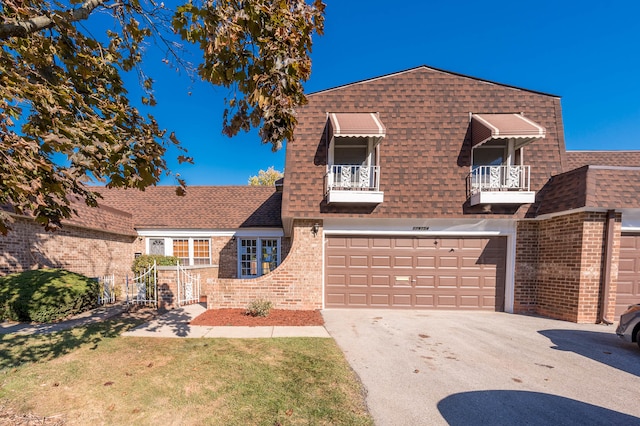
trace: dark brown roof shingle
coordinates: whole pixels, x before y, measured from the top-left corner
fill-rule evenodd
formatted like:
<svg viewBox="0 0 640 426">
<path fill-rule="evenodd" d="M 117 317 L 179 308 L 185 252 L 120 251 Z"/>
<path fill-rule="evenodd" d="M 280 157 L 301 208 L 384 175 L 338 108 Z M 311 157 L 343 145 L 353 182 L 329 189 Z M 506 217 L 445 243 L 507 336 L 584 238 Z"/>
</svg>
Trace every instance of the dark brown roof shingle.
<svg viewBox="0 0 640 426">
<path fill-rule="evenodd" d="M 486 217 L 485 206 L 469 207 L 466 180 L 470 170 L 471 138 L 470 113 L 522 113 L 547 130 L 545 139 L 536 141 L 524 148 L 525 163 L 531 165 L 531 182 L 533 191 L 542 188 L 550 176 L 562 173 L 565 149 L 559 97 L 515 88 L 425 67 L 415 69 L 311 94 L 308 104 L 299 109 L 295 140 L 287 144 L 286 165 L 287 176 L 283 199 L 283 218 L 287 221 L 294 218 L 362 217 L 391 218 Z M 369 112 L 376 111 L 386 130 L 386 137 L 380 142 L 380 188 L 384 193 L 384 202 L 376 206 L 349 206 L 327 205 L 325 198 L 325 176 L 327 169 L 327 141 L 324 135 L 328 112 Z M 518 207 L 494 206 L 492 212 L 498 217 L 524 217 L 529 205 Z"/>
<path fill-rule="evenodd" d="M 631 208 L 636 209 L 640 208 L 640 167 L 592 166 L 584 166 L 552 177 L 539 194 L 539 206 L 536 206 L 536 215 L 542 215 L 586 207 L 591 208 L 620 209 Z"/>
<path fill-rule="evenodd" d="M 626 167 L 640 167 L 640 150 L 624 151 L 606 151 L 567 151 L 566 156 L 567 160 L 566 165 L 566 171 L 572 170 L 587 165 L 611 166 Z"/>
<path fill-rule="evenodd" d="M 95 230 L 113 234 L 128 236 L 136 236 L 137 234 L 134 228 L 132 215 L 128 213 L 108 206 L 90 207 L 84 201 L 74 197 L 70 197 L 70 207 L 74 212 L 70 218 L 61 220 L 62 227 L 72 226 Z M 16 214 L 14 208 L 10 205 L 2 205 L 0 209 L 12 214 Z M 26 213 L 22 216 L 33 218 L 32 213 Z"/>
<path fill-rule="evenodd" d="M 136 228 L 218 229 L 234 229 L 250 227 L 281 227 L 280 209 L 282 194 L 273 187 L 243 186 L 188 186 L 185 196 L 177 196 L 173 186 L 148 187 L 145 191 L 99 188 L 93 188 L 102 195 L 103 199 L 99 200 L 99 204 L 113 207 L 130 213 L 133 217 L 133 223 Z"/>
</svg>

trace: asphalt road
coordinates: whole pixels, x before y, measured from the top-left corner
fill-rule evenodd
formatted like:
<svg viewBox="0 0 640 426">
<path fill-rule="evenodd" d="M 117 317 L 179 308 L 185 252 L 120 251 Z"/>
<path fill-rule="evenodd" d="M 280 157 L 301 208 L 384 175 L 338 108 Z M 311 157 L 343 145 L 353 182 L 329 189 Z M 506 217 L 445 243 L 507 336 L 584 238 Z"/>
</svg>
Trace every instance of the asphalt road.
<svg viewBox="0 0 640 426">
<path fill-rule="evenodd" d="M 640 350 L 637 345 L 623 342 L 615 334 L 615 326 L 577 324 L 535 317 L 491 312 L 372 310 L 327 310 L 323 312 L 326 328 L 344 352 L 346 357 L 366 388 L 368 405 L 377 426 L 399 425 L 640 425 Z"/>
</svg>

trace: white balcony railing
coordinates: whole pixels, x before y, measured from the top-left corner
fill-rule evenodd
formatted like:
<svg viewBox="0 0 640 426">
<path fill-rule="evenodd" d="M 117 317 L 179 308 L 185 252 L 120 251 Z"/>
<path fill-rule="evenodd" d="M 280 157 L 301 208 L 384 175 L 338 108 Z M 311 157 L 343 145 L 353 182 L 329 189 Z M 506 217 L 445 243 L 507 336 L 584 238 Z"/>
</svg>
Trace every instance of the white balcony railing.
<svg viewBox="0 0 640 426">
<path fill-rule="evenodd" d="M 380 178 L 379 166 L 336 165 L 329 166 L 327 177 L 327 199 L 329 203 L 381 203 L 383 200 L 383 193 L 379 190 Z"/>
<path fill-rule="evenodd" d="M 337 165 L 333 165 L 329 167 L 327 179 L 329 190 L 367 191 L 379 191 L 379 166 L 373 166 Z"/>
<path fill-rule="evenodd" d="M 505 165 L 500 166 L 479 166 L 470 173 L 468 180 L 468 188 L 471 201 L 471 205 L 490 203 L 511 204 L 532 203 L 535 199 L 535 192 L 530 191 L 530 166 L 526 165 L 513 166 Z"/>
<path fill-rule="evenodd" d="M 472 194 L 483 191 L 529 191 L 530 173 L 530 166 L 526 165 L 514 166 L 503 165 L 505 166 L 479 166 L 470 173 L 470 188 Z"/>
</svg>

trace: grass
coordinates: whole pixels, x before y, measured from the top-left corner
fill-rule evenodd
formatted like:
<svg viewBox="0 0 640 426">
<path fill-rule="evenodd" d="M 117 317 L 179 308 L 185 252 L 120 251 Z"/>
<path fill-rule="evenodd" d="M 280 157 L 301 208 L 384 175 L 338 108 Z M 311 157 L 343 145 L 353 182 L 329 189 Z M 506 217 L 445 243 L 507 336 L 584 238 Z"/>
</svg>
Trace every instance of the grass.
<svg viewBox="0 0 640 426">
<path fill-rule="evenodd" d="M 279 339 L 169 339 L 120 337 L 121 332 L 136 325 L 136 319 L 123 317 L 118 319 L 49 335 L 5 335 L 0 337 L 0 408 L 16 413 L 61 419 L 68 424 L 140 424 L 221 425 L 240 424 L 263 425 L 372 425 L 372 421 L 366 410 L 361 387 L 333 339 L 296 338 Z"/>
<path fill-rule="evenodd" d="M 84 311 L 96 306 L 99 286 L 96 280 L 68 271 L 60 269 L 41 269 L 39 270 L 32 270 L 0 277 L 0 320 L 7 319 L 18 321 L 51 322 Z"/>
</svg>

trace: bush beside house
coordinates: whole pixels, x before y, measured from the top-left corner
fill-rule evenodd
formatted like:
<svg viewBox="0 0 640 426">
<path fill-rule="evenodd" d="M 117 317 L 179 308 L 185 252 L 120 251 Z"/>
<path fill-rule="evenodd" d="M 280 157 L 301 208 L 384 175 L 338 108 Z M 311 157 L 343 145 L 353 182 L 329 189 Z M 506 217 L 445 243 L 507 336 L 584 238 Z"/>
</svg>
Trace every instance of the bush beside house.
<svg viewBox="0 0 640 426">
<path fill-rule="evenodd" d="M 99 284 L 97 280 L 85 276 L 61 269 L 41 269 L 23 272 L 0 277 L 0 320 L 6 320 L 28 322 L 53 322 L 88 310 L 96 307 L 99 290 Z"/>
</svg>

